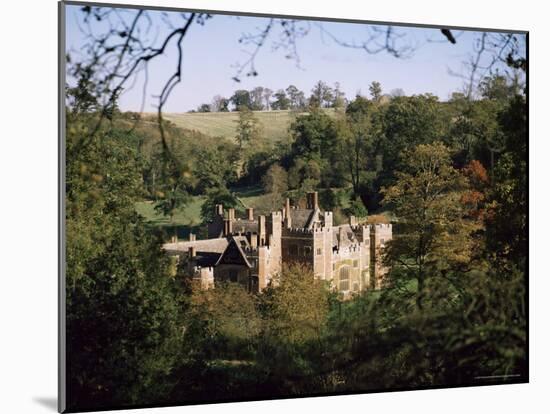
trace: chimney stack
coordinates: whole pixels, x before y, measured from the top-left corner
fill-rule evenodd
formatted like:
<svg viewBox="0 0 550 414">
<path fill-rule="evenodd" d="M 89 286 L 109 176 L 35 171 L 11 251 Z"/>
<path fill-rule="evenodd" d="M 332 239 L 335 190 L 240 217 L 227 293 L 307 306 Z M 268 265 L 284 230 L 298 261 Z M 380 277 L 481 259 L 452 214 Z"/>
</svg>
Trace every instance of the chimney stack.
<svg viewBox="0 0 550 414">
<path fill-rule="evenodd" d="M 291 222 L 290 205 L 290 199 L 286 197 L 284 213 L 284 217 L 285 227 L 287 228 L 291 228 L 292 224 Z"/>
<path fill-rule="evenodd" d="M 309 209 L 317 209 L 318 207 L 318 192 L 314 191 L 316 192 L 311 192 L 307 193 L 306 200 L 306 208 Z"/>
<path fill-rule="evenodd" d="M 232 232 L 232 223 L 231 219 L 224 219 L 224 226 L 223 235 L 226 236 L 230 235 Z"/>
<path fill-rule="evenodd" d="M 254 209 L 252 208 L 247 208 L 246 211 L 247 215 L 247 219 L 251 221 L 255 220 L 254 219 Z"/>
<path fill-rule="evenodd" d="M 339 248 L 343 245 L 344 235 L 344 230 L 343 226 L 340 226 L 339 229 L 339 242 L 338 246 Z"/>
<path fill-rule="evenodd" d="M 196 235 L 192 233 L 190 233 L 189 236 L 189 241 L 195 241 L 196 239 Z"/>
<path fill-rule="evenodd" d="M 349 222 L 350 226 L 354 227 L 355 226 L 357 225 L 357 221 L 355 216 L 351 215 L 350 217 L 349 215 Z"/>
<path fill-rule="evenodd" d="M 196 256 L 196 250 L 195 246 L 191 246 L 190 248 L 189 246 L 188 253 L 189 257 L 191 258 Z"/>
<path fill-rule="evenodd" d="M 258 215 L 258 245 L 261 246 L 265 245 L 266 239 L 266 218 L 264 215 L 260 215 L 259 217 Z"/>
<path fill-rule="evenodd" d="M 249 233 L 249 239 L 250 245 L 252 248 L 256 248 L 257 247 L 258 239 L 257 234 L 255 233 Z"/>
<path fill-rule="evenodd" d="M 224 217 L 223 216 L 224 214 L 223 208 L 223 205 L 221 204 L 217 204 L 215 207 L 215 215 Z"/>
<path fill-rule="evenodd" d="M 233 208 L 229 208 L 228 211 L 228 218 L 231 220 L 235 220 L 235 209 Z"/>
</svg>

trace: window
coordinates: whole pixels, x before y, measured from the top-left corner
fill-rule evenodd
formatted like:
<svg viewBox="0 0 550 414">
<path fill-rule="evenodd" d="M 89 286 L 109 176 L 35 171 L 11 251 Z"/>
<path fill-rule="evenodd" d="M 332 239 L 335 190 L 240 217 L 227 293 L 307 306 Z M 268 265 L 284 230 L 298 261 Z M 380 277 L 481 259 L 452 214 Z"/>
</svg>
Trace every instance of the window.
<svg viewBox="0 0 550 414">
<path fill-rule="evenodd" d="M 321 248 L 317 248 L 316 254 L 319 255 L 321 255 L 322 251 L 322 249 Z"/>
<path fill-rule="evenodd" d="M 304 246 L 303 251 L 303 255 L 306 256 L 310 256 L 312 251 L 312 250 L 311 246 Z"/>
<path fill-rule="evenodd" d="M 340 269 L 339 274 L 339 290 L 342 291 L 348 291 L 350 287 L 350 279 L 349 281 L 350 275 L 350 270 L 349 266 L 345 266 Z"/>
<path fill-rule="evenodd" d="M 353 260 L 353 267 L 357 268 L 358 266 L 358 260 Z"/>
</svg>

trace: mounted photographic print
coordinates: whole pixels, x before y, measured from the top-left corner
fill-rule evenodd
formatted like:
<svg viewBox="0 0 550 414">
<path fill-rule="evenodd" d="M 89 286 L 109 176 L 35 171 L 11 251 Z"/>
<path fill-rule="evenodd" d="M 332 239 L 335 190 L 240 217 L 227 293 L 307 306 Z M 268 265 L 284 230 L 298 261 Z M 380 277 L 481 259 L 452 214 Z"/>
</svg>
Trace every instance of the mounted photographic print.
<svg viewBox="0 0 550 414">
<path fill-rule="evenodd" d="M 68 1 L 60 3 L 60 349 L 59 410 L 65 412 L 85 411 L 528 382 L 528 232 L 527 32 L 396 23 L 285 16 L 106 4 Z"/>
</svg>

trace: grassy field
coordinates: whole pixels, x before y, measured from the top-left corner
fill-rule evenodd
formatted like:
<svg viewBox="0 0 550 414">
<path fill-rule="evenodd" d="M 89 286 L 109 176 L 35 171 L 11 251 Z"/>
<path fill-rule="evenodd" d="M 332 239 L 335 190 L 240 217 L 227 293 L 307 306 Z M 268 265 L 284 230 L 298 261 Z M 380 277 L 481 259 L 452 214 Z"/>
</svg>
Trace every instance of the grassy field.
<svg viewBox="0 0 550 414">
<path fill-rule="evenodd" d="M 167 234 L 172 235 L 176 230 L 179 238 L 187 238 L 190 232 L 199 233 L 202 228 L 201 208 L 204 201 L 204 196 L 194 196 L 189 204 L 177 210 L 171 222 L 169 218 L 155 211 L 153 201 L 143 201 L 136 203 L 136 211 L 151 225 L 165 230 Z M 265 200 L 268 196 L 263 193 L 261 187 L 252 187 L 248 188 L 239 189 L 235 194 L 242 204 L 236 208 L 243 212 L 245 207 L 252 207 L 257 208 L 266 204 Z"/>
<path fill-rule="evenodd" d="M 234 140 L 237 122 L 239 117 L 238 112 L 216 112 L 214 113 L 165 113 L 164 118 L 185 129 L 196 130 L 200 132 L 214 137 L 219 136 Z M 284 140 L 288 137 L 288 128 L 297 115 L 295 112 L 285 110 L 283 111 L 255 111 L 254 114 L 258 119 L 262 126 L 264 135 L 269 142 L 274 142 Z M 332 109 L 326 109 L 327 113 L 333 113 Z"/>
</svg>

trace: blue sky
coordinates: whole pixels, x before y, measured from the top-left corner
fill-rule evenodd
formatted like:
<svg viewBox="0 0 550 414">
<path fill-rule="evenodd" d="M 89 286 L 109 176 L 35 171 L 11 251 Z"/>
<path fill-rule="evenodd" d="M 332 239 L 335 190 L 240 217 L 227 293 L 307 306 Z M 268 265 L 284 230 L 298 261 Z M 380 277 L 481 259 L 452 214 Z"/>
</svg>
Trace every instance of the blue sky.
<svg viewBox="0 0 550 414">
<path fill-rule="evenodd" d="M 287 50 L 272 50 L 280 31 L 274 32 L 257 56 L 255 65 L 258 72 L 256 77 L 242 77 L 239 84 L 232 79 L 236 72 L 235 63 L 246 61 L 251 47 L 242 45 L 238 41 L 243 33 L 253 33 L 266 24 L 267 18 L 215 15 L 202 26 L 192 25 L 184 41 L 183 80 L 173 91 L 165 107 L 165 112 L 182 112 L 194 109 L 202 103 L 210 103 L 214 95 L 231 96 L 235 89 L 251 89 L 256 86 L 263 86 L 275 90 L 294 84 L 309 96 L 311 88 L 319 79 L 331 85 L 338 82 L 348 98 L 353 98 L 358 91 L 368 95 L 368 86 L 373 81 L 380 82 L 385 93 L 400 87 L 407 94 L 433 93 L 445 101 L 453 91 L 463 90 L 464 80 L 450 74 L 449 70 L 464 73 L 463 63 L 472 52 L 472 45 L 479 32 L 454 32 L 458 40 L 456 45 L 446 42 L 439 29 L 411 28 L 395 28 L 403 37 L 403 43 L 416 46 L 410 58 L 396 58 L 384 52 L 377 54 L 368 54 L 364 51 L 340 46 L 320 30 L 318 23 L 310 21 L 308 35 L 299 40 L 297 44 L 300 61 L 299 68 L 294 60 L 285 58 Z M 155 111 L 156 97 L 174 69 L 176 50 L 173 46 L 160 58 L 150 64 L 144 111 Z M 77 61 L 85 41 L 76 21 L 82 21 L 82 13 L 79 6 L 67 6 L 67 49 Z M 360 42 L 366 38 L 368 28 L 366 24 L 323 22 L 322 28 L 342 40 Z M 142 104 L 144 75 L 140 74 L 132 89 L 128 87 L 118 103 L 122 110 L 140 110 Z M 148 11 L 152 24 L 149 38 L 160 41 L 168 30 L 160 12 Z M 93 22 L 92 29 L 99 33 L 106 27 L 102 23 Z M 169 12 L 169 18 L 174 22 L 181 21 L 177 13 Z M 133 11 L 125 11 L 122 15 L 129 19 Z"/>
</svg>

